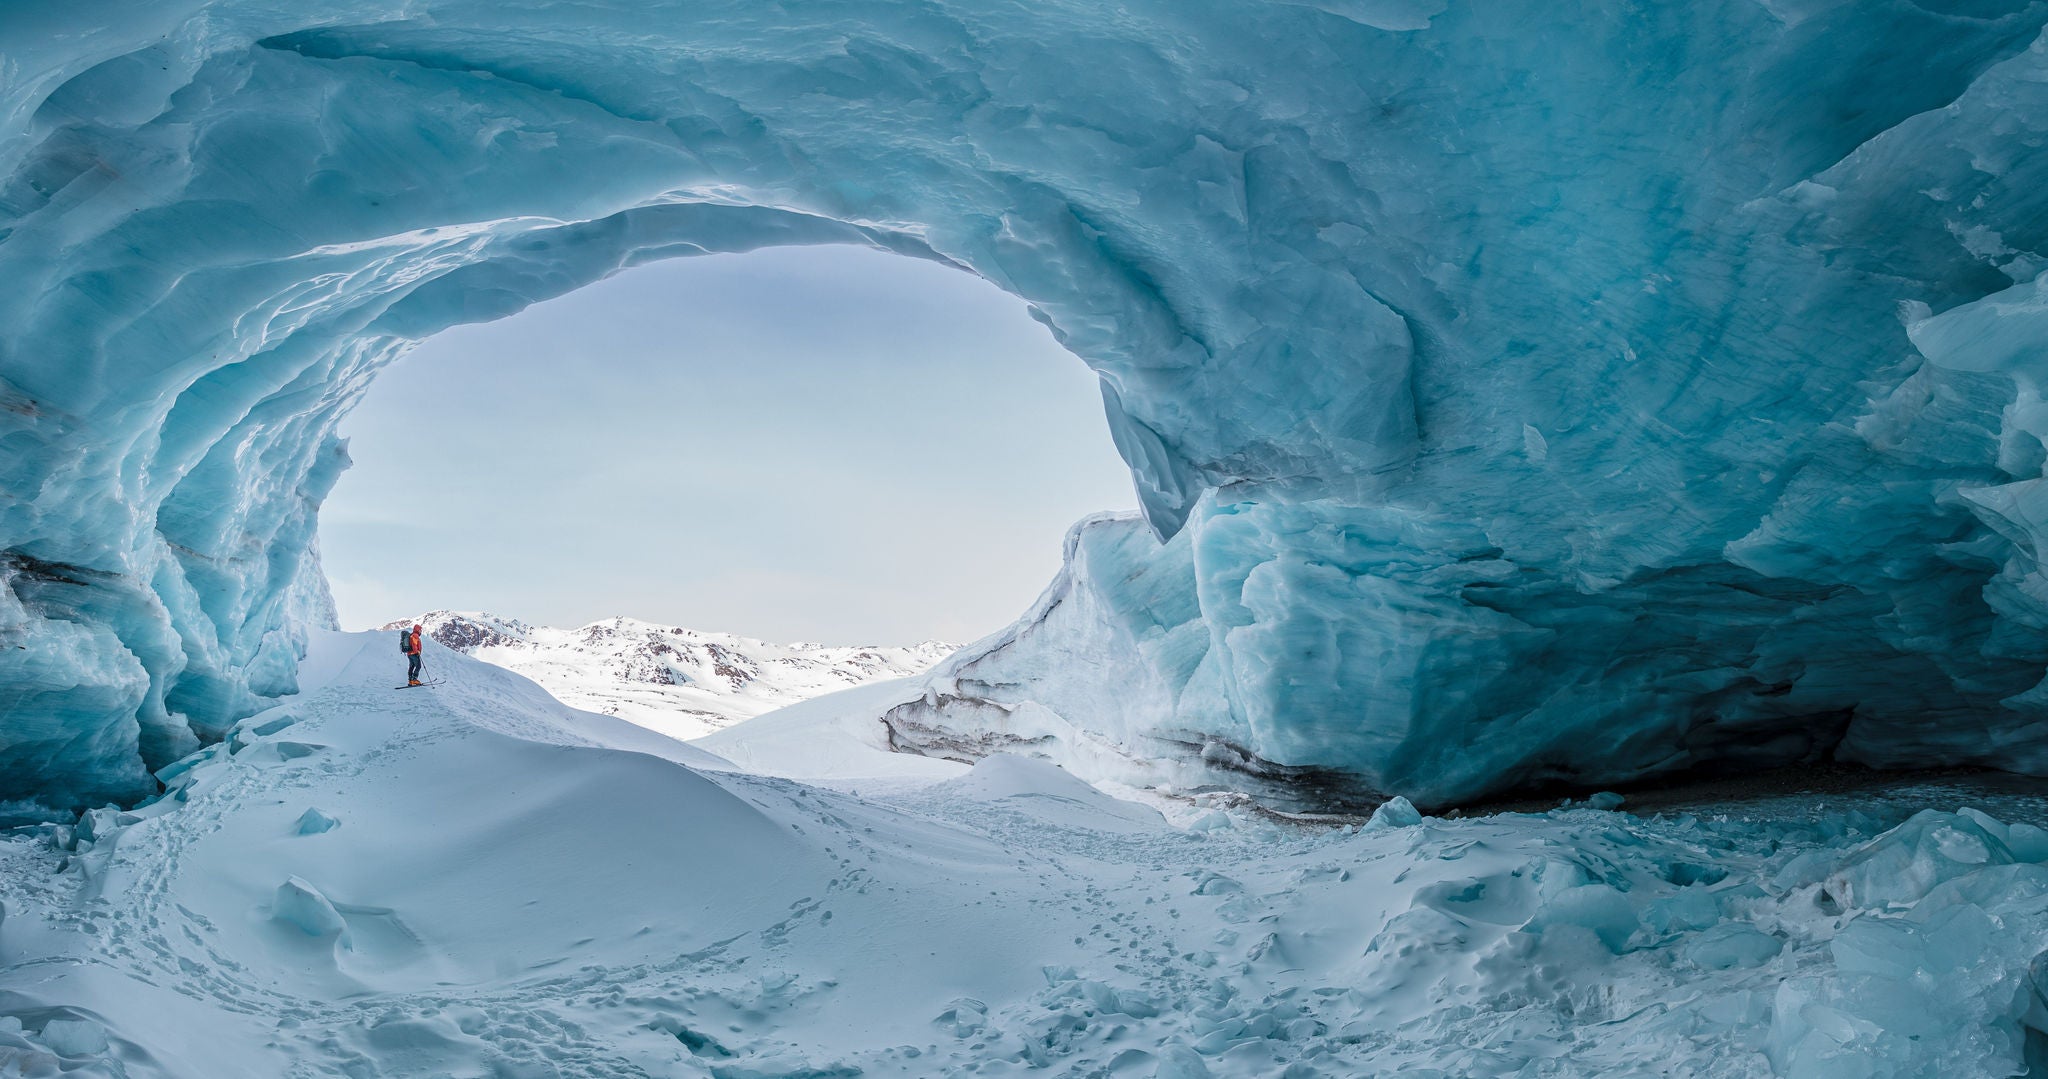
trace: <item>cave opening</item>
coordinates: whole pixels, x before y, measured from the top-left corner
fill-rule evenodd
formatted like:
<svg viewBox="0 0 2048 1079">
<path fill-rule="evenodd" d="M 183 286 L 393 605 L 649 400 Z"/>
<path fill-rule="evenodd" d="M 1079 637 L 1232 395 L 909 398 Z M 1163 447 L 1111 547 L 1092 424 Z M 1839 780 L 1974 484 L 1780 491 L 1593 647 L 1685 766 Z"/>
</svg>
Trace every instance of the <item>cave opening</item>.
<svg viewBox="0 0 2048 1079">
<path fill-rule="evenodd" d="M 1131 505 L 1130 480 L 1103 423 L 1097 380 L 1015 299 L 977 277 L 935 263 L 841 244 L 673 259 L 637 267 L 493 322 L 458 326 L 428 339 L 384 371 L 341 425 L 353 462 L 321 510 L 322 557 L 344 629 L 366 629 L 428 610 L 490 611 L 540 625 L 578 626 L 619 615 L 784 641 L 872 644 L 973 640 L 1016 617 L 1058 569 L 1061 534 L 1086 513 Z"/>
</svg>

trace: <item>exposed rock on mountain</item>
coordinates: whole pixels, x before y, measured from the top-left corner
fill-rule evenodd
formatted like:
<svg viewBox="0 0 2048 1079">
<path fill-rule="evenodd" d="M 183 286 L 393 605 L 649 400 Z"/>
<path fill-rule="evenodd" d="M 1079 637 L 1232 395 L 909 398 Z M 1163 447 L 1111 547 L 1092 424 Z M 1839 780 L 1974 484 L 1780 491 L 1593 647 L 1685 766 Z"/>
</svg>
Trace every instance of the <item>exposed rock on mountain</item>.
<svg viewBox="0 0 2048 1079">
<path fill-rule="evenodd" d="M 435 611 L 380 627 L 392 631 L 418 623 L 438 643 L 534 679 L 565 704 L 622 718 L 679 738 L 695 738 L 772 709 L 852 686 L 922 674 L 958 647 L 931 640 L 908 646 L 832 646 L 806 642 L 777 644 L 740 636 L 616 617 L 572 629 L 541 626 L 486 613 Z"/>
</svg>

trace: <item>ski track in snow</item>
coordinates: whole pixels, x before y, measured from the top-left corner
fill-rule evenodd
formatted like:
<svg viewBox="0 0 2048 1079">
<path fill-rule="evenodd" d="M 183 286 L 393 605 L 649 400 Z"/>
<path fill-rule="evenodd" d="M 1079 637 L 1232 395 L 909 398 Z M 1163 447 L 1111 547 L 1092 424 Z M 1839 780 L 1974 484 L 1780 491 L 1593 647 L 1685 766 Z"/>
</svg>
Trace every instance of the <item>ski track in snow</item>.
<svg viewBox="0 0 2048 1079">
<path fill-rule="evenodd" d="M 1772 1075 L 1764 1044 L 1788 978 L 1832 976 L 1835 939 L 1859 912 L 1829 909 L 1823 883 L 1853 849 L 1915 808 L 1884 801 L 1770 824 L 1679 815 L 1646 819 L 1588 809 L 1406 824 L 1396 811 L 1363 827 L 1305 827 L 1168 805 L 1168 813 L 1112 799 L 1042 763 L 999 757 L 949 779 L 873 784 L 865 795 L 729 769 L 704 753 L 556 703 L 520 677 L 450 654 L 437 655 L 447 686 L 392 693 L 382 633 L 323 640 L 353 654 L 334 680 L 243 723 L 230 740 L 166 771 L 172 794 L 130 815 L 96 810 L 78 832 L 45 826 L 0 842 L 0 1014 L 0 1074 L 56 1074 L 50 1018 L 83 1017 L 114 1035 L 110 1048 L 63 1056 L 64 1075 L 624 1077 L 1068 1076 L 1635 1075 Z M 310 886 L 346 928 L 319 933 L 282 919 L 279 885 Z M 2039 912 L 1999 946 L 2020 969 L 2047 944 Z M 315 807 L 339 824 L 295 835 Z"/>
</svg>

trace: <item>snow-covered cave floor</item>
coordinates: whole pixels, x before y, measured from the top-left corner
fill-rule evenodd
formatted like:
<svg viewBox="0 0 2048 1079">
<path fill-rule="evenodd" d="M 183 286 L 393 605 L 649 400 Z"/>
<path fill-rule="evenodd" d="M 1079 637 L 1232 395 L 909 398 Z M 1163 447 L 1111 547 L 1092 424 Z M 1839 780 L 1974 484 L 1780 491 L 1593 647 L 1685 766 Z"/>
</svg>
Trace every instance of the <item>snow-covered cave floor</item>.
<svg viewBox="0 0 2048 1079">
<path fill-rule="evenodd" d="M 566 709 L 519 676 L 438 649 L 428 662 L 446 684 L 396 693 L 400 662 L 384 634 L 327 636 L 306 668 L 306 693 L 246 722 L 230 741 L 166 772 L 174 794 L 131 815 L 97 810 L 80 829 L 29 828 L 0 843 L 0 1074 L 90 1076 L 901 1076 L 1814 1075 L 2017 1075 L 2044 1019 L 2034 962 L 2048 944 L 2047 832 L 1937 808 L 1898 827 L 1935 789 L 1753 816 L 1670 812 L 1648 819 L 1584 808 L 1455 820 L 1382 817 L 1364 828 L 1306 828 L 1217 813 L 1170 823 L 1154 809 L 1112 799 L 1043 764 L 1000 757 L 975 768 L 877 753 L 861 741 L 862 689 L 767 716 L 712 740 L 728 761 L 606 717 Z M 2016 817 L 2037 804 L 2019 797 L 1986 808 Z"/>
</svg>

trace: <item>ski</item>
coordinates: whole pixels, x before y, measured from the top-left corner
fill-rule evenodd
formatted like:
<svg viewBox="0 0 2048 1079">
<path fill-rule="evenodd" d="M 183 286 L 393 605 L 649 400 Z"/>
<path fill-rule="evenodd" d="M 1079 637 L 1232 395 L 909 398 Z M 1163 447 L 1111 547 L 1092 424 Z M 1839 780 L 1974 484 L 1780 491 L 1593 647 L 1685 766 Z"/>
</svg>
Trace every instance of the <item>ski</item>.
<svg viewBox="0 0 2048 1079">
<path fill-rule="evenodd" d="M 396 689 L 421 688 L 443 684 L 444 680 L 423 681 L 417 686 L 406 684 L 395 687 Z"/>
</svg>

